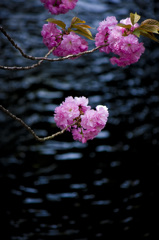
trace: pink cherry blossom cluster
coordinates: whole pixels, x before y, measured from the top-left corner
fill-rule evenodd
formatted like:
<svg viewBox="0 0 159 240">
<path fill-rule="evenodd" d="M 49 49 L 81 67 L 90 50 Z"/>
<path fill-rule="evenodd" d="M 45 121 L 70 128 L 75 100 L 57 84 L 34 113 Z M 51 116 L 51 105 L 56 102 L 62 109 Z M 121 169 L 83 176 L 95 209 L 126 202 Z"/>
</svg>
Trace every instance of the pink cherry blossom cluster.
<svg viewBox="0 0 159 240">
<path fill-rule="evenodd" d="M 118 23 L 115 17 L 111 16 L 112 17 L 107 17 L 105 21 L 100 22 L 98 29 L 97 28 L 98 32 L 96 35 L 95 40 L 96 47 L 97 46 L 107 45 L 99 49 L 101 50 L 99 51 L 109 53 L 111 52 L 120 57 L 112 57 L 110 60 L 112 64 L 116 64 L 119 66 L 125 67 L 125 66 L 129 65 L 138 61 L 141 55 L 145 50 L 143 43 L 139 43 L 138 40 L 137 36 L 133 35 L 134 28 L 135 29 L 138 25 L 139 24 L 132 25 L 132 24 L 130 18 L 127 18 L 120 21 L 120 23 L 122 23 L 128 25 L 128 24 L 133 26 L 130 28 L 132 29 L 126 29 L 117 25 Z"/>
<path fill-rule="evenodd" d="M 62 14 L 64 14 L 70 10 L 74 9 L 78 0 L 41 0 L 42 4 L 43 2 L 46 9 L 47 8 L 50 12 L 51 13 L 55 15 Z"/>
<path fill-rule="evenodd" d="M 68 126 L 67 130 L 71 132 L 74 140 L 77 140 L 83 143 L 86 143 L 87 141 L 92 139 L 96 137 L 103 128 L 105 127 L 109 114 L 108 110 L 106 106 L 98 105 L 95 110 L 88 106 L 88 99 L 83 96 L 81 97 L 77 97 L 73 98 L 72 96 L 66 98 L 64 102 L 59 106 L 55 108 L 55 112 L 54 119 L 56 123 L 56 124 L 60 129 L 64 129 Z"/>
<path fill-rule="evenodd" d="M 56 56 L 63 57 L 69 55 L 77 54 L 88 50 L 88 45 L 87 41 L 78 35 L 73 32 L 67 33 L 62 33 L 62 31 L 58 29 L 56 24 L 49 22 L 48 24 L 44 24 L 42 29 L 41 33 L 43 37 L 43 41 L 46 46 L 50 49 L 54 48 L 52 47 L 56 47 L 56 48 L 53 52 L 54 55 Z"/>
<path fill-rule="evenodd" d="M 53 49 L 52 48 L 57 46 L 60 42 L 62 39 L 62 31 L 57 28 L 55 24 L 49 22 L 48 24 L 44 24 L 42 29 L 41 34 L 43 37 L 43 42 L 49 49 Z"/>
</svg>

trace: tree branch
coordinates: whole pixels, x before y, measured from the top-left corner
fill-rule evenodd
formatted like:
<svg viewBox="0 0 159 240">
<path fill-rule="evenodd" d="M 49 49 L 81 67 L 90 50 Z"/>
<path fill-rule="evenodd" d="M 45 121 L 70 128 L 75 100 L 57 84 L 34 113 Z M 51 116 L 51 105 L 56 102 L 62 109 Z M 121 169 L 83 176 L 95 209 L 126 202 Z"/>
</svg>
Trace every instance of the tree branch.
<svg viewBox="0 0 159 240">
<path fill-rule="evenodd" d="M 62 134 L 70 127 L 76 124 L 76 122 L 71 125 L 69 125 L 64 129 L 56 133 L 46 137 L 40 138 L 42 137 L 37 136 L 35 132 L 20 118 L 19 118 L 13 114 L 7 109 L 5 108 L 1 105 L 0 104 L 0 109 L 5 113 L 8 115 L 13 119 L 17 121 L 27 129 L 33 136 L 37 141 L 42 142 L 47 141 L 45 140 L 50 140 L 57 136 Z"/>
<path fill-rule="evenodd" d="M 79 57 L 79 56 L 87 54 L 92 53 L 100 48 L 109 45 L 107 44 L 97 47 L 93 48 L 93 49 L 78 53 L 79 54 L 68 55 L 64 57 L 56 58 L 48 58 L 48 57 L 51 53 L 53 51 L 59 46 L 61 42 L 55 47 L 50 50 L 44 57 L 35 57 L 25 54 L 24 52 L 14 41 L 8 34 L 1 25 L 0 27 L 0 30 L 7 38 L 12 45 L 20 52 L 23 57 L 32 60 L 38 60 L 38 62 L 29 66 L 23 66 L 25 67 L 19 66 L 4 66 L 0 65 L 0 69 L 9 70 L 27 70 L 32 69 L 39 66 L 44 61 L 48 61 L 52 62 L 57 61 L 61 61 L 72 58 Z"/>
</svg>

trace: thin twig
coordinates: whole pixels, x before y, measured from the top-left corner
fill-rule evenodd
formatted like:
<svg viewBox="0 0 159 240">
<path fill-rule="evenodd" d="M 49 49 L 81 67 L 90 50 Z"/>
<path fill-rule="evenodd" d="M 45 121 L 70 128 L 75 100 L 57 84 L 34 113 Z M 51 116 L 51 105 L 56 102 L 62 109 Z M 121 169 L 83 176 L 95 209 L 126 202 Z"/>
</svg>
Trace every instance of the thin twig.
<svg viewBox="0 0 159 240">
<path fill-rule="evenodd" d="M 50 140 L 57 136 L 62 134 L 70 127 L 76 124 L 76 122 L 71 125 L 69 125 L 64 129 L 63 130 L 49 136 L 41 138 L 42 137 L 37 136 L 35 132 L 20 118 L 13 114 L 7 109 L 5 108 L 1 105 L 0 104 L 0 109 L 5 113 L 15 120 L 17 121 L 27 129 L 34 137 L 37 141 L 42 142 L 47 141 L 45 140 Z"/>
</svg>

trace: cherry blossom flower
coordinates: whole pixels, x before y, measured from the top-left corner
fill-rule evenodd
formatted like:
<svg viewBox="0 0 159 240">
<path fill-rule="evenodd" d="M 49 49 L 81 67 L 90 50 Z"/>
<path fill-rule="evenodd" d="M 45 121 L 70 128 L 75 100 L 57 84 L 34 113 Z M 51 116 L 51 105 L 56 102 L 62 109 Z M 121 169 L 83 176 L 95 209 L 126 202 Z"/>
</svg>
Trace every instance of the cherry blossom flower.
<svg viewBox="0 0 159 240">
<path fill-rule="evenodd" d="M 101 46 L 106 44 L 108 45 L 108 46 L 100 48 L 99 50 L 100 52 L 104 52 L 108 53 L 112 50 L 109 47 L 109 44 L 107 44 L 108 40 L 109 34 L 110 36 L 111 31 L 114 27 L 115 26 L 116 26 L 118 22 L 114 16 L 109 16 L 111 17 L 107 17 L 105 21 L 104 19 L 103 21 L 99 23 L 99 27 L 97 28 L 98 32 L 95 37 L 95 41 L 96 47 Z"/>
<path fill-rule="evenodd" d="M 42 29 L 41 34 L 43 37 L 43 42 L 49 49 L 53 49 L 52 48 L 57 46 L 58 44 L 62 39 L 62 31 L 60 30 L 56 27 L 56 24 L 52 23 L 49 22 L 48 24 L 44 24 Z"/>
<path fill-rule="evenodd" d="M 62 129 L 66 128 L 69 125 L 73 124 L 73 123 L 78 116 L 79 118 L 80 113 L 78 105 L 77 105 L 73 99 L 73 97 L 68 97 L 60 106 L 56 107 L 55 111 L 55 115 L 54 118 L 57 126 Z"/>
<path fill-rule="evenodd" d="M 54 47 L 56 47 L 53 53 L 56 56 L 63 57 L 69 55 L 75 55 L 81 52 L 87 51 L 88 49 L 88 42 L 84 39 L 78 35 L 73 32 L 67 33 L 62 33 L 62 31 L 57 28 L 57 24 L 56 24 L 49 22 L 48 24 L 44 24 L 42 29 L 41 34 L 42 35 L 44 44 L 49 48 L 49 50 L 53 48 Z"/>
<path fill-rule="evenodd" d="M 55 113 L 54 118 L 57 126 L 62 129 L 66 128 L 68 126 L 67 130 L 71 132 L 74 140 L 77 140 L 83 143 L 86 143 L 87 141 L 92 139 L 96 137 L 99 133 L 105 126 L 109 115 L 108 110 L 106 106 L 98 105 L 95 110 L 88 106 L 88 99 L 84 97 L 76 97 L 74 98 L 70 96 L 66 98 L 64 102 L 59 106 L 55 108 Z"/>
<path fill-rule="evenodd" d="M 130 18 L 123 19 L 119 22 L 127 25 L 131 25 L 133 26 L 129 29 L 125 29 L 124 27 L 118 26 L 117 25 L 118 22 L 114 16 L 110 16 L 112 17 L 107 17 L 106 20 L 102 21 L 99 25 L 98 29 L 98 33 L 96 34 L 95 41 L 96 46 L 101 46 L 105 44 L 107 44 L 107 46 L 100 48 L 100 51 L 103 52 L 107 53 L 107 54 L 111 52 L 118 56 L 116 56 L 111 58 L 110 60 L 112 64 L 116 64 L 119 66 L 124 67 L 133 63 L 137 62 L 142 54 L 144 53 L 145 49 L 142 42 L 140 44 L 137 36 L 133 34 L 134 29 L 139 26 L 138 25 L 137 23 L 133 25 L 132 24 Z"/>
<path fill-rule="evenodd" d="M 112 32 L 108 41 L 111 44 L 109 45 L 113 53 L 119 56 L 120 57 L 112 57 L 110 60 L 112 64 L 116 64 L 119 66 L 125 67 L 125 66 L 129 65 L 138 61 L 141 55 L 145 50 L 143 43 L 139 43 L 138 40 L 138 39 L 135 35 L 131 34 L 127 36 L 123 36 L 122 33 L 122 28 L 117 26 Z M 118 31 L 118 35 L 117 33 Z"/>
<path fill-rule="evenodd" d="M 88 45 L 87 41 L 78 35 L 73 32 L 68 33 L 70 34 L 65 34 L 63 35 L 63 39 L 61 43 L 53 52 L 53 53 L 55 56 L 64 57 L 64 56 L 77 54 L 81 52 L 87 51 L 88 49 Z"/>
<path fill-rule="evenodd" d="M 55 15 L 61 14 L 65 14 L 66 13 L 70 10 L 74 9 L 78 0 L 41 0 L 42 3 L 44 3 L 45 8 L 49 10 L 49 12 Z"/>
</svg>

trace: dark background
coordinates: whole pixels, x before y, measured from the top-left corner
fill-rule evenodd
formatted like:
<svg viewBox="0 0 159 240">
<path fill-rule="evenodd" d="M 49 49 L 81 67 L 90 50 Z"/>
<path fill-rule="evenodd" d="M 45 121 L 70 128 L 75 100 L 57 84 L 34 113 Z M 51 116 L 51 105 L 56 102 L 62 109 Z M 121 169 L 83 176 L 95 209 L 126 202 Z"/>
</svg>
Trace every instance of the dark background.
<svg viewBox="0 0 159 240">
<path fill-rule="evenodd" d="M 47 136 L 58 131 L 54 123 L 53 114 L 55 108 L 68 96 L 85 96 L 89 98 L 89 103 L 94 109 L 97 104 L 107 105 L 110 114 L 107 125 L 97 138 L 85 144 L 73 141 L 71 134 L 66 133 L 52 140 L 39 144 L 25 128 L 0 111 L 0 165 L 1 215 L 2 223 L 0 228 L 4 235 L 3 239 L 20 240 L 35 239 L 33 240 L 62 239 L 76 240 L 111 239 L 119 238 L 126 239 L 158 239 L 159 235 L 158 206 L 159 156 L 159 85 L 158 76 L 159 44 L 146 39 L 141 39 L 144 43 L 146 50 L 139 62 L 125 68 L 120 68 L 109 63 L 110 56 L 97 52 L 83 56 L 77 59 L 51 63 L 45 62 L 40 67 L 26 71 L 8 71 L 0 70 L 0 103 L 26 122 L 40 136 Z M 27 54 L 35 56 L 43 56 L 47 53 L 47 49 L 42 42 L 41 29 L 47 18 L 51 16 L 40 1 L 8 0 L 0 0 L 0 21 L 2 25 L 15 41 Z M 114 15 L 118 20 L 128 17 L 130 12 L 136 12 L 142 16 L 141 21 L 150 18 L 159 19 L 159 3 L 155 1 L 126 1 L 115 0 L 111 1 L 101 0 L 85 1 L 79 0 L 76 8 L 67 14 L 56 17 L 64 20 L 68 25 L 73 16 L 78 16 L 94 28 L 92 33 L 95 35 L 99 22 L 110 16 Z M 0 65 L 19 66 L 32 65 L 33 61 L 22 58 L 0 32 Z M 94 42 L 89 42 L 90 49 L 94 47 Z"/>
</svg>

